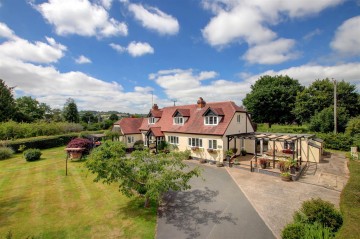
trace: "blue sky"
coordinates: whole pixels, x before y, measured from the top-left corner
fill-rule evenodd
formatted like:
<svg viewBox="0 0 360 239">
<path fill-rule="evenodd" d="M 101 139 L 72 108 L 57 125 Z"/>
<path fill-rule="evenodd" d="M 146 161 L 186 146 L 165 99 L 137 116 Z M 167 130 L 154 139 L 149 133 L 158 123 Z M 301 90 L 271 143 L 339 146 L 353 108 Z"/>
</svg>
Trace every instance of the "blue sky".
<svg viewBox="0 0 360 239">
<path fill-rule="evenodd" d="M 231 100 L 241 105 L 252 84 L 262 75 L 286 74 L 307 86 L 316 79 L 331 78 L 347 81 L 360 87 L 360 1 L 352 0 L 292 0 L 149 0 L 145 1 L 129 0 L 0 0 L 0 77 L 10 86 L 16 86 L 15 96 L 30 95 L 54 108 L 62 108 L 67 98 L 74 98 L 80 109 L 95 110 L 115 110 L 134 113 L 148 112 L 153 98 L 160 107 L 172 105 L 175 98 L 178 104 L 194 103 L 201 95 L 207 102 Z"/>
</svg>

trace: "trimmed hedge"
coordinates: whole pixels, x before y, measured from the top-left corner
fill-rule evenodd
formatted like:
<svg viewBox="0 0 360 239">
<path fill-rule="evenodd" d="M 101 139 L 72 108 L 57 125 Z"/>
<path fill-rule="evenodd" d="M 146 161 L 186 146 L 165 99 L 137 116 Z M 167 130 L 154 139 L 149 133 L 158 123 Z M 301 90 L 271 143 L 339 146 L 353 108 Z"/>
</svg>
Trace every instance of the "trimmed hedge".
<svg viewBox="0 0 360 239">
<path fill-rule="evenodd" d="M 71 133 L 69 134 L 60 135 L 54 136 L 44 136 L 22 139 L 15 140 L 9 141 L 3 141 L 2 144 L 12 148 L 16 153 L 21 152 L 24 148 L 27 149 L 33 148 L 42 149 L 54 148 L 55 147 L 64 146 L 68 144 L 71 140 L 78 137 L 80 133 Z M 81 135 L 89 134 L 94 133 L 100 133 L 98 132 L 82 132 Z"/>
<path fill-rule="evenodd" d="M 325 147 L 329 149 L 339 150 L 346 151 L 350 151 L 351 146 L 355 146 L 360 147 L 359 143 L 360 143 L 357 139 L 356 141 L 356 136 L 353 137 L 347 134 L 341 133 L 336 134 L 336 135 L 332 133 L 318 133 L 317 136 L 322 139 L 323 139 L 325 143 Z"/>
</svg>

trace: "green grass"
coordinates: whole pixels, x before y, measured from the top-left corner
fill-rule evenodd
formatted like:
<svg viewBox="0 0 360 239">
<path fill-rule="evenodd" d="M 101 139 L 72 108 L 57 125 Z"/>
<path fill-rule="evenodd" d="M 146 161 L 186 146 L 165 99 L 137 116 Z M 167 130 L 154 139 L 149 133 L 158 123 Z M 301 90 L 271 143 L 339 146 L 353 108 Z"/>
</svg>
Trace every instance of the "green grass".
<svg viewBox="0 0 360 239">
<path fill-rule="evenodd" d="M 24 238 L 31 236 L 38 238 L 154 238 L 156 222 L 156 207 L 144 209 L 142 200 L 136 199 L 130 199 L 122 195 L 118 190 L 118 184 L 107 185 L 93 182 L 94 176 L 85 169 L 83 162 L 68 162 L 68 176 L 65 176 L 65 152 L 63 147 L 43 150 L 41 160 L 33 162 L 26 162 L 22 155 L 18 154 L 9 159 L 0 161 L 0 238 L 4 238 L 10 230 L 14 238 Z"/>
<path fill-rule="evenodd" d="M 350 160 L 349 162 L 350 178 L 347 184 L 341 194 L 340 204 L 340 208 L 343 216 L 344 222 L 342 227 L 339 231 L 336 238 L 341 239 L 359 238 L 360 232 L 360 162 L 356 160 Z"/>
</svg>

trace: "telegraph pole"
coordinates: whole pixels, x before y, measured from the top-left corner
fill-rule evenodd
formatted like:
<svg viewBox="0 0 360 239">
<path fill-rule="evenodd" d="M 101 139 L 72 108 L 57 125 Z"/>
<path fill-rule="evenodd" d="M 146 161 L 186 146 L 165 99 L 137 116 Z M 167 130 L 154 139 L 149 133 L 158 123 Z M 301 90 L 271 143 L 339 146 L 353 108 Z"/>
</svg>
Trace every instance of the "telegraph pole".
<svg viewBox="0 0 360 239">
<path fill-rule="evenodd" d="M 333 79 L 334 87 L 334 134 L 337 134 L 337 84 L 336 80 Z"/>
</svg>

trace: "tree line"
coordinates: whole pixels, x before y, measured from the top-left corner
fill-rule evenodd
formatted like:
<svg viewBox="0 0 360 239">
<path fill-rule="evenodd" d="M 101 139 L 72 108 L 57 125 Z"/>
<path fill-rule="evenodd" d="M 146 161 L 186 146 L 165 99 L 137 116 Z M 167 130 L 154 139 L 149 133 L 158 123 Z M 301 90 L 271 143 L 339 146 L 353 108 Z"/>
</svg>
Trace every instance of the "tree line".
<svg viewBox="0 0 360 239">
<path fill-rule="evenodd" d="M 334 131 L 334 84 L 336 84 L 337 92 L 337 132 L 344 132 L 348 124 L 360 121 L 360 95 L 357 91 L 355 85 L 343 81 L 334 82 L 327 78 L 315 80 L 313 83 L 306 87 L 301 85 L 298 80 L 291 78 L 286 75 L 272 76 L 266 75 L 260 77 L 251 87 L 251 92 L 247 94 L 243 101 L 244 106 L 252 115 L 253 121 L 257 123 L 268 123 L 270 128 L 272 124 L 299 124 L 297 125 L 307 124 L 311 131 L 327 133 Z"/>
<path fill-rule="evenodd" d="M 87 111 L 79 112 L 76 102 L 71 98 L 67 99 L 62 109 L 57 108 L 53 109 L 48 105 L 40 102 L 31 96 L 22 96 L 16 99 L 15 99 L 13 94 L 14 88 L 6 85 L 4 81 L 0 79 L 0 122 L 15 121 L 15 122 L 30 123 L 41 121 L 52 122 L 58 122 L 81 123 L 85 130 L 96 130 L 109 128 L 113 123 L 119 119 L 117 115 L 113 111 L 107 120 L 100 115 L 93 111 Z"/>
</svg>

